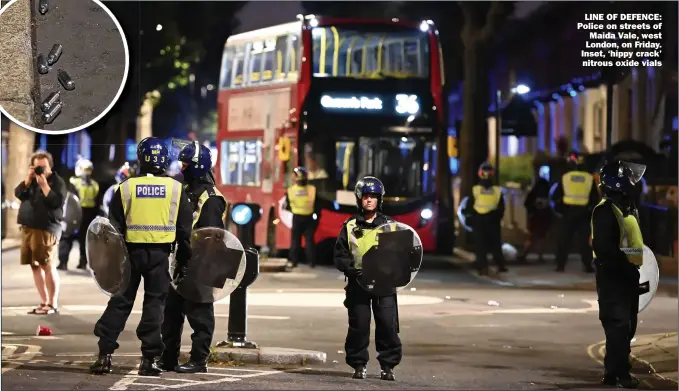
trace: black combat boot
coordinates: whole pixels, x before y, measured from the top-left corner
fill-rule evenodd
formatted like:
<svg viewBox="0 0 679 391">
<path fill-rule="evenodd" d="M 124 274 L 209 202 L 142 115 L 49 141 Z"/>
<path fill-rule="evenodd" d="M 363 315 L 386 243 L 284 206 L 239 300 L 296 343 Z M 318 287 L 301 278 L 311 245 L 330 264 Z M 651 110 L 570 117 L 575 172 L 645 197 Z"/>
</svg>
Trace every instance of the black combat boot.
<svg viewBox="0 0 679 391">
<path fill-rule="evenodd" d="M 353 379 L 366 379 L 367 375 L 367 370 L 366 366 L 362 365 L 354 368 L 354 372 L 352 376 Z"/>
<path fill-rule="evenodd" d="M 605 373 L 601 381 L 601 384 L 615 387 L 617 384 L 617 376 Z"/>
<path fill-rule="evenodd" d="M 90 371 L 94 374 L 100 375 L 112 373 L 112 359 L 110 354 L 106 355 L 102 355 L 100 354 L 97 359 L 90 367 Z"/>
<path fill-rule="evenodd" d="M 156 364 L 155 359 L 144 358 L 143 357 L 141 361 L 139 368 L 138 375 L 141 376 L 161 376 L 162 371 Z"/>
<path fill-rule="evenodd" d="M 617 381 L 617 386 L 620 388 L 633 389 L 637 389 L 639 385 L 639 380 L 632 376 L 626 376 L 621 378 L 619 377 Z"/>
<path fill-rule="evenodd" d="M 208 373 L 207 363 L 204 361 L 197 361 L 191 360 L 181 365 L 178 365 L 175 369 L 176 372 L 181 373 Z"/>
<path fill-rule="evenodd" d="M 160 358 L 160 359 L 156 361 L 156 366 L 163 371 L 167 372 L 174 371 L 176 366 L 178 365 L 178 361 L 176 360 L 171 360 L 163 358 Z"/>
<path fill-rule="evenodd" d="M 380 378 L 383 380 L 394 381 L 395 379 L 393 368 L 389 367 L 383 366 L 381 370 L 381 373 Z"/>
</svg>

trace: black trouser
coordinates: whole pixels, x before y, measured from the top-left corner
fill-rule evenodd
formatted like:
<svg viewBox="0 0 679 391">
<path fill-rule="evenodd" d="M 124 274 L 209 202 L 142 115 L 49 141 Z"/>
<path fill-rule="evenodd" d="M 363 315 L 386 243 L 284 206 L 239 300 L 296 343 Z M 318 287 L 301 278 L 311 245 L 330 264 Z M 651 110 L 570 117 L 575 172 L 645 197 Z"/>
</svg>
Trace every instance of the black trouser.
<svg viewBox="0 0 679 391">
<path fill-rule="evenodd" d="M 88 228 L 91 223 L 99 214 L 99 209 L 95 208 L 82 208 L 82 222 L 76 235 L 65 237 L 62 238 L 59 243 L 59 261 L 60 265 L 67 265 L 70 253 L 73 243 L 77 238 L 79 245 L 79 252 L 80 254 L 79 265 L 87 265 L 86 244 L 86 236 Z"/>
<path fill-rule="evenodd" d="M 570 250 L 573 244 L 574 237 L 576 241 L 575 246 L 579 251 L 584 268 L 589 270 L 593 267 L 591 266 L 592 258 L 592 250 L 589 242 L 591 229 L 590 225 L 591 215 L 589 208 L 585 207 L 570 206 L 565 209 L 559 223 L 560 226 L 557 247 L 556 262 L 559 269 L 565 268 Z"/>
<path fill-rule="evenodd" d="M 128 248 L 132 269 L 130 284 L 122 296 L 115 296 L 110 299 L 106 309 L 96 324 L 94 330 L 95 336 L 99 337 L 99 351 L 101 355 L 112 354 L 119 346 L 116 340 L 122 331 L 131 312 L 142 277 L 144 281 L 144 299 L 141 319 L 136 331 L 138 337 L 141 341 L 141 351 L 144 358 L 152 359 L 159 356 L 163 353 L 164 347 L 161 335 L 161 327 L 165 302 L 170 281 L 168 262 L 169 248 L 135 246 L 128 243 Z"/>
<path fill-rule="evenodd" d="M 494 261 L 499 268 L 505 268 L 505 260 L 502 251 L 501 228 L 500 222 L 494 213 L 482 215 L 474 215 L 473 228 L 475 255 L 475 267 L 480 270 L 488 267 L 487 253 L 492 254 Z"/>
<path fill-rule="evenodd" d="M 303 236 L 305 240 L 305 250 L 306 260 L 311 266 L 315 265 L 315 249 L 314 236 L 316 224 L 316 220 L 311 216 L 293 215 L 291 239 L 290 256 L 289 260 L 296 266 L 299 264 L 299 255 L 302 237 Z"/>
<path fill-rule="evenodd" d="M 213 303 L 196 303 L 185 299 L 173 288 L 169 288 L 167 300 L 165 305 L 164 318 L 162 326 L 162 337 L 165 348 L 162 358 L 165 365 L 173 366 L 177 364 L 181 346 L 181 339 L 184 323 L 185 316 L 193 330 L 191 337 L 192 345 L 190 356 L 191 361 L 205 363 L 209 356 L 215 325 L 214 307 Z"/>
<path fill-rule="evenodd" d="M 368 348 L 370 343 L 371 321 L 371 308 L 375 318 L 375 343 L 378 354 L 377 359 L 381 366 L 393 368 L 401 362 L 402 356 L 402 346 L 399 336 L 399 325 L 397 299 L 396 294 L 380 297 L 374 296 L 367 292 L 354 281 L 350 280 L 346 288 L 346 297 L 344 304 L 348 311 L 349 326 L 345 344 L 346 363 L 353 368 L 367 365 L 369 358 Z"/>
<path fill-rule="evenodd" d="M 616 376 L 620 378 L 630 378 L 630 363 L 629 365 L 630 345 L 636 333 L 639 304 L 638 285 L 638 276 L 636 280 L 632 277 L 624 278 L 611 277 L 597 271 L 596 279 L 599 308 L 599 318 L 604 329 L 606 340 L 606 354 L 604 360 L 605 374 L 611 376 Z"/>
</svg>

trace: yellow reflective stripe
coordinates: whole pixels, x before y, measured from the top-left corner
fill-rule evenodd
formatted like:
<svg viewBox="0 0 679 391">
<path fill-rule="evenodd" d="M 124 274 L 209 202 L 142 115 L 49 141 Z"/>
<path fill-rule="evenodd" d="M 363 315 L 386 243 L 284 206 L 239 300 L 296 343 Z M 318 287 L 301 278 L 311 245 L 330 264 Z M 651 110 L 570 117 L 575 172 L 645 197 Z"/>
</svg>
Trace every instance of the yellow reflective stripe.
<svg viewBox="0 0 679 391">
<path fill-rule="evenodd" d="M 362 255 L 360 255 L 358 250 L 359 246 L 358 239 L 353 235 L 353 230 L 356 226 L 356 219 L 351 219 L 353 220 L 348 221 L 346 225 L 347 235 L 349 246 L 350 251 L 353 257 L 355 262 L 354 267 L 360 269 L 361 267 Z"/>
<path fill-rule="evenodd" d="M 129 181 L 125 181 L 122 185 L 121 197 L 125 214 L 126 224 L 128 226 L 130 225 L 131 197 L 130 186 Z"/>
<path fill-rule="evenodd" d="M 175 228 L 176 224 L 176 220 L 178 212 L 178 208 L 180 197 L 181 191 L 181 187 L 179 181 L 173 181 L 172 188 L 172 195 L 170 203 L 169 214 L 169 218 L 168 225 Z"/>
</svg>

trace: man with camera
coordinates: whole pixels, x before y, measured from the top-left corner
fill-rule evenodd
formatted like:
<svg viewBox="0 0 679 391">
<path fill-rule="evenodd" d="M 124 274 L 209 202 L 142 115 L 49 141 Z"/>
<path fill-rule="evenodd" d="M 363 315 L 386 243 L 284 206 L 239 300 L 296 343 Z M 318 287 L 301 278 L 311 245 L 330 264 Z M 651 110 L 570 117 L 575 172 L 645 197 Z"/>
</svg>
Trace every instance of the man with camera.
<svg viewBox="0 0 679 391">
<path fill-rule="evenodd" d="M 63 217 L 63 206 L 66 195 L 66 185 L 62 178 L 52 171 L 53 165 L 53 159 L 50 153 L 42 151 L 38 151 L 31 156 L 28 177 L 15 188 L 15 195 L 21 202 L 17 222 L 21 227 L 22 233 L 20 255 L 22 265 L 30 265 L 32 270 L 35 284 L 41 299 L 40 305 L 28 313 L 40 315 L 54 314 L 58 312 L 58 304 L 59 278 L 55 262 L 61 230 L 61 221 Z"/>
</svg>

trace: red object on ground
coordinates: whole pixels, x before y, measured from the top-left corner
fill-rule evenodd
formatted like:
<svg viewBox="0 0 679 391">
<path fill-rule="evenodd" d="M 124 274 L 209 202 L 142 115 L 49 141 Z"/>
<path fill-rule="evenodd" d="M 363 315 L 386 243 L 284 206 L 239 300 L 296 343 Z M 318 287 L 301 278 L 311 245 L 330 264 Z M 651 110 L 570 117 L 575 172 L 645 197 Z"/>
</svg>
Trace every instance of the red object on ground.
<svg viewBox="0 0 679 391">
<path fill-rule="evenodd" d="M 40 324 L 37 328 L 36 335 L 39 336 L 50 336 L 52 333 L 51 329 L 48 327 L 40 326 Z"/>
</svg>

